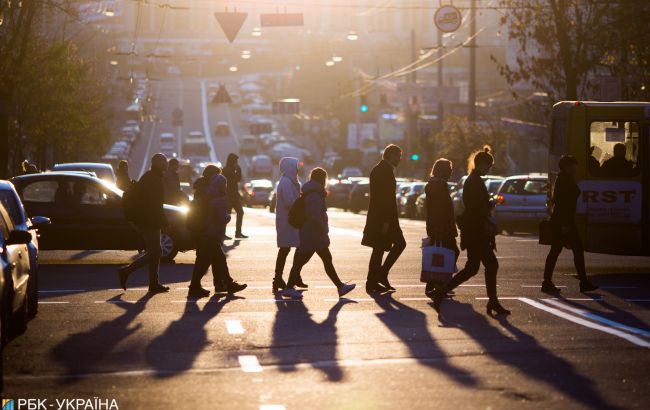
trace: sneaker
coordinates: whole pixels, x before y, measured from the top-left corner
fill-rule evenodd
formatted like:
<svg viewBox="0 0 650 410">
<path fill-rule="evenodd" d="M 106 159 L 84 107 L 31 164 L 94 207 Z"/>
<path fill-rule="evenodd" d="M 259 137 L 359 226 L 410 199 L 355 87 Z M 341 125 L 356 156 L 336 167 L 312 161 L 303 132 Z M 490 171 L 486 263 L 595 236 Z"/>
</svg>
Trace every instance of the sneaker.
<svg viewBox="0 0 650 410">
<path fill-rule="evenodd" d="M 595 285 L 588 280 L 586 279 L 585 279 L 580 281 L 580 292 L 584 293 L 585 292 L 590 292 L 599 289 L 599 287 Z"/>
<path fill-rule="evenodd" d="M 149 288 L 148 292 L 152 294 L 163 293 L 167 292 L 171 289 L 169 287 L 161 285 L 162 284 L 156 284 L 154 285 L 150 285 Z"/>
<path fill-rule="evenodd" d="M 342 284 L 338 289 L 338 294 L 340 298 L 344 296 L 356 288 L 356 284 Z"/>
<path fill-rule="evenodd" d="M 190 287 L 188 293 L 188 297 L 192 297 L 201 298 L 206 297 L 210 295 L 210 291 L 201 287 L 195 287 L 197 288 Z"/>
<path fill-rule="evenodd" d="M 239 292 L 247 288 L 247 284 L 240 284 L 236 282 L 231 282 L 227 287 L 227 293 L 231 295 Z"/>
<path fill-rule="evenodd" d="M 121 287 L 125 290 L 127 290 L 127 286 L 126 284 L 128 277 L 129 272 L 128 270 L 128 266 L 124 266 L 118 269 L 118 271 L 119 280 Z"/>
<path fill-rule="evenodd" d="M 562 290 L 558 288 L 550 281 L 542 281 L 541 291 L 547 293 L 556 293 L 561 291 Z"/>
<path fill-rule="evenodd" d="M 302 293 L 297 291 L 293 288 L 287 288 L 282 291 L 282 295 L 283 297 L 287 297 L 293 299 L 302 299 L 303 297 Z"/>
</svg>

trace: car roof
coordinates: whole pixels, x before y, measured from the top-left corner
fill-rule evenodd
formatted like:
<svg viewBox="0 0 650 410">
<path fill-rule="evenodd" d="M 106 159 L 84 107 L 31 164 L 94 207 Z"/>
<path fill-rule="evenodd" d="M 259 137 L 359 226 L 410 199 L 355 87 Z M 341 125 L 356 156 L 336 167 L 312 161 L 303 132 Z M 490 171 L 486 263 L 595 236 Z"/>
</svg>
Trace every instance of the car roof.
<svg viewBox="0 0 650 410">
<path fill-rule="evenodd" d="M 0 189 L 7 190 L 12 190 L 14 189 L 13 185 L 10 181 L 6 180 L 0 180 Z"/>
<path fill-rule="evenodd" d="M 515 175 L 507 177 L 506 180 L 525 179 L 548 179 L 548 175 L 545 173 L 531 173 L 529 174 Z"/>
<path fill-rule="evenodd" d="M 94 176 L 89 173 L 79 172 L 55 171 L 50 171 L 50 172 L 30 174 L 22 175 L 11 178 L 11 182 L 18 182 L 34 180 L 45 179 L 51 179 L 51 177 L 60 177 L 79 178 L 97 182 L 104 184 L 103 180 Z"/>
<path fill-rule="evenodd" d="M 76 162 L 74 163 L 63 163 L 55 164 L 53 168 L 59 168 L 61 169 L 77 167 L 92 168 L 102 168 L 109 169 L 107 168 L 113 169 L 112 165 L 107 163 L 84 162 Z"/>
</svg>

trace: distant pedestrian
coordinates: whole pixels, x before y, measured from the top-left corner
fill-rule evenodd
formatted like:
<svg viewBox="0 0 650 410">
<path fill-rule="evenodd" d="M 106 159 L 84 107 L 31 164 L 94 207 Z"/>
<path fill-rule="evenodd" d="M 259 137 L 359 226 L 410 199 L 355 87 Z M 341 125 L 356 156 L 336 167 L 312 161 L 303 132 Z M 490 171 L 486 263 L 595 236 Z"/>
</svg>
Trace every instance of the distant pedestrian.
<svg viewBox="0 0 650 410">
<path fill-rule="evenodd" d="M 170 288 L 159 283 L 159 268 L 162 251 L 160 242 L 161 236 L 161 229 L 168 224 L 163 209 L 164 190 L 163 185 L 163 175 L 167 165 L 167 159 L 163 154 L 159 153 L 153 156 L 151 160 L 151 167 L 132 188 L 137 199 L 138 209 L 133 221 L 145 244 L 145 252 L 139 256 L 129 265 L 122 267 L 118 270 L 120 283 L 123 289 L 126 290 L 128 277 L 135 271 L 145 265 L 149 265 L 149 293 L 167 292 Z"/>
<path fill-rule="evenodd" d="M 552 275 L 559 255 L 565 246 L 573 250 L 574 263 L 580 282 L 580 292 L 587 292 L 599 289 L 587 279 L 584 256 L 584 248 L 575 221 L 577 201 L 580 195 L 580 190 L 574 179 L 578 163 L 576 158 L 566 154 L 560 158 L 559 165 L 560 171 L 553 187 L 551 224 L 552 230 L 552 244 L 545 263 L 544 276 L 542 287 L 542 292 L 557 292 L 561 291 L 552 283 Z"/>
<path fill-rule="evenodd" d="M 129 177 L 128 160 L 121 160 L 118 165 L 116 176 L 116 187 L 122 190 L 125 191 L 135 182 Z"/>
<path fill-rule="evenodd" d="M 372 247 L 372 254 L 369 263 L 369 267 L 366 284 L 366 289 L 368 293 L 391 291 L 395 290 L 388 280 L 390 270 L 406 247 L 406 243 L 400 227 L 396 201 L 395 197 L 396 191 L 396 180 L 394 174 L 394 170 L 400 163 L 402 156 L 402 151 L 400 147 L 391 144 L 384 149 L 383 158 L 372 170 L 370 174 L 370 200 L 362 242 L 362 245 Z M 382 262 L 384 252 L 388 252 L 386 259 Z"/>
<path fill-rule="evenodd" d="M 450 195 L 448 181 L 452 174 L 452 162 L 443 158 L 441 158 L 435 161 L 432 169 L 430 178 L 425 188 L 426 200 L 426 226 L 427 236 L 432 239 L 432 243 L 439 242 L 442 247 L 454 250 L 457 261 L 460 251 L 455 240 L 458 235 L 452 201 Z M 443 283 L 436 283 L 430 282 L 426 284 L 425 293 L 432 297 L 436 287 L 440 287 L 444 285 Z"/>
<path fill-rule="evenodd" d="M 618 143 L 614 145 L 613 152 L 613 156 L 602 163 L 601 172 L 601 176 L 619 178 L 632 176 L 636 171 L 633 162 L 625 158 L 627 149 L 624 143 Z"/>
<path fill-rule="evenodd" d="M 299 229 L 300 245 L 295 256 L 286 289 L 282 292 L 283 296 L 294 298 L 302 298 L 302 294 L 295 289 L 299 280 L 302 267 L 309 262 L 315 252 L 323 262 L 326 274 L 337 288 L 340 298 L 355 288 L 356 284 L 344 284 L 340 279 L 333 265 L 331 253 L 329 249 L 330 242 L 326 200 L 327 193 L 325 189 L 327 181 L 327 172 L 321 168 L 314 168 L 310 174 L 310 180 L 302 186 L 302 193 L 304 200 L 304 212 L 305 220 L 303 226 Z"/>
<path fill-rule="evenodd" d="M 242 179 L 242 170 L 238 163 L 239 158 L 236 154 L 232 153 L 228 155 L 226 165 L 223 169 L 223 174 L 226 178 L 228 182 L 227 194 L 226 197 L 229 211 L 230 213 L 234 209 L 236 213 L 236 238 L 244 239 L 249 237 L 242 233 L 243 214 L 244 214 L 241 195 L 239 189 L 239 184 Z M 227 236 L 226 239 L 230 239 Z"/>
<path fill-rule="evenodd" d="M 201 280 L 210 266 L 212 266 L 213 278 L 215 293 L 227 292 L 233 294 L 245 289 L 248 285 L 236 283 L 230 275 L 225 255 L 222 248 L 222 243 L 226 227 L 231 218 L 227 211 L 225 195 L 227 182 L 224 176 L 220 175 L 219 168 L 213 165 L 208 165 L 205 169 L 202 176 L 194 183 L 194 198 L 189 211 L 201 214 L 192 216 L 197 218 L 197 225 L 193 227 L 192 232 L 197 247 L 196 252 L 196 258 L 188 294 L 192 297 L 205 297 L 211 293 L 202 287 Z"/>
<path fill-rule="evenodd" d="M 287 285 L 283 279 L 283 273 L 287 258 L 292 248 L 298 248 L 300 244 L 299 230 L 290 225 L 288 215 L 291 207 L 300 195 L 300 182 L 298 177 L 299 167 L 299 162 L 298 158 L 286 157 L 280 160 L 280 168 L 281 176 L 276 191 L 276 227 L 278 252 L 275 267 L 275 274 L 272 286 L 274 291 L 285 289 Z M 295 284 L 295 286 L 304 288 L 308 287 L 299 275 Z M 294 265 L 297 252 L 297 250 L 294 254 Z"/>
<path fill-rule="evenodd" d="M 36 174 L 40 172 L 38 168 L 35 164 L 30 164 L 28 165 L 27 174 Z"/>
<path fill-rule="evenodd" d="M 30 165 L 28 160 L 25 160 L 21 162 L 20 175 L 24 175 L 29 174 L 29 165 Z"/>
<path fill-rule="evenodd" d="M 178 172 L 179 168 L 179 160 L 173 157 L 169 162 L 168 168 L 165 172 L 164 177 L 164 185 L 165 203 L 176 205 L 180 205 L 187 202 L 188 200 L 187 196 L 181 190 L 180 180 Z"/>
<path fill-rule="evenodd" d="M 464 269 L 459 272 L 443 287 L 436 289 L 434 295 L 434 307 L 439 313 L 441 303 L 447 293 L 477 274 L 481 263 L 485 266 L 485 280 L 488 298 L 487 313 L 507 314 L 511 312 L 500 305 L 497 295 L 497 282 L 498 262 L 494 252 L 496 248 L 495 238 L 497 231 L 496 226 L 491 218 L 492 207 L 488 191 L 481 177 L 488 173 L 494 162 L 488 146 L 474 154 L 470 163 L 470 172 L 463 186 L 463 194 L 464 212 L 459 218 L 459 225 L 461 232 L 461 249 L 467 249 L 467 261 Z"/>
</svg>

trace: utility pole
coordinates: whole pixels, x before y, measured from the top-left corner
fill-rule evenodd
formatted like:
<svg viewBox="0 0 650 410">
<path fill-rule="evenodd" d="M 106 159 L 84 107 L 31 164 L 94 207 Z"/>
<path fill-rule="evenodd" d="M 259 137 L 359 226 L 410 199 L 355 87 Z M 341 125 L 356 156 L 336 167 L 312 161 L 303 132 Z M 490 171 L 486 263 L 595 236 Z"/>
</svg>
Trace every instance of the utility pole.
<svg viewBox="0 0 650 410">
<path fill-rule="evenodd" d="M 476 43 L 475 39 L 476 31 L 476 0 L 471 0 L 470 23 L 470 37 L 471 39 L 469 44 L 470 52 L 469 82 L 468 103 L 468 120 L 472 123 L 476 121 Z"/>
<path fill-rule="evenodd" d="M 411 147 L 413 139 L 416 137 L 417 131 L 417 121 L 418 115 L 415 109 L 417 102 L 417 97 L 415 96 L 408 99 L 407 110 L 408 120 L 407 124 L 408 128 L 406 133 L 405 152 L 407 158 L 406 163 L 406 172 L 410 177 L 411 169 L 410 157 L 412 148 Z M 411 48 L 411 62 L 413 63 L 417 60 L 416 37 L 416 33 L 414 29 L 412 29 L 410 34 Z M 417 73 L 415 69 L 410 74 L 409 79 L 411 83 L 415 84 L 417 81 Z"/>
<path fill-rule="evenodd" d="M 438 49 L 438 56 L 439 60 L 438 62 L 437 83 L 438 87 L 443 87 L 443 59 L 442 57 L 444 52 L 443 48 L 442 39 L 442 31 L 438 29 L 437 33 Z M 443 128 L 444 112 L 443 102 L 441 100 L 438 104 L 438 119 L 439 129 L 441 132 Z"/>
</svg>

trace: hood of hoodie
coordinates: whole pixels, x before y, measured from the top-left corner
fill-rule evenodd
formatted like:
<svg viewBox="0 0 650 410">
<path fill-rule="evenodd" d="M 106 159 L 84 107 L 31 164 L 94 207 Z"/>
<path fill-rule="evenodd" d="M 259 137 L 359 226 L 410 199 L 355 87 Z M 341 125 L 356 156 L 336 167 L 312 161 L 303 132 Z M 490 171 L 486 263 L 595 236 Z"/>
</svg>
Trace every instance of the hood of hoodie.
<svg viewBox="0 0 650 410">
<path fill-rule="evenodd" d="M 281 173 L 293 181 L 298 181 L 298 165 L 299 161 L 297 158 L 289 157 L 285 157 L 281 159 L 279 164 Z"/>
<path fill-rule="evenodd" d="M 230 153 L 227 158 L 226 165 L 226 167 L 233 167 L 238 159 L 239 158 L 236 154 L 232 153 Z"/>
<path fill-rule="evenodd" d="M 318 182 L 309 180 L 311 181 L 306 182 L 302 187 L 302 190 L 303 194 L 311 193 L 314 192 L 319 193 L 324 196 L 326 196 L 326 191 L 324 187 Z"/>
<path fill-rule="evenodd" d="M 219 174 L 214 174 L 210 179 L 208 183 L 208 190 L 209 194 L 213 195 L 218 198 L 225 197 L 226 193 L 227 180 L 223 175 Z"/>
</svg>

